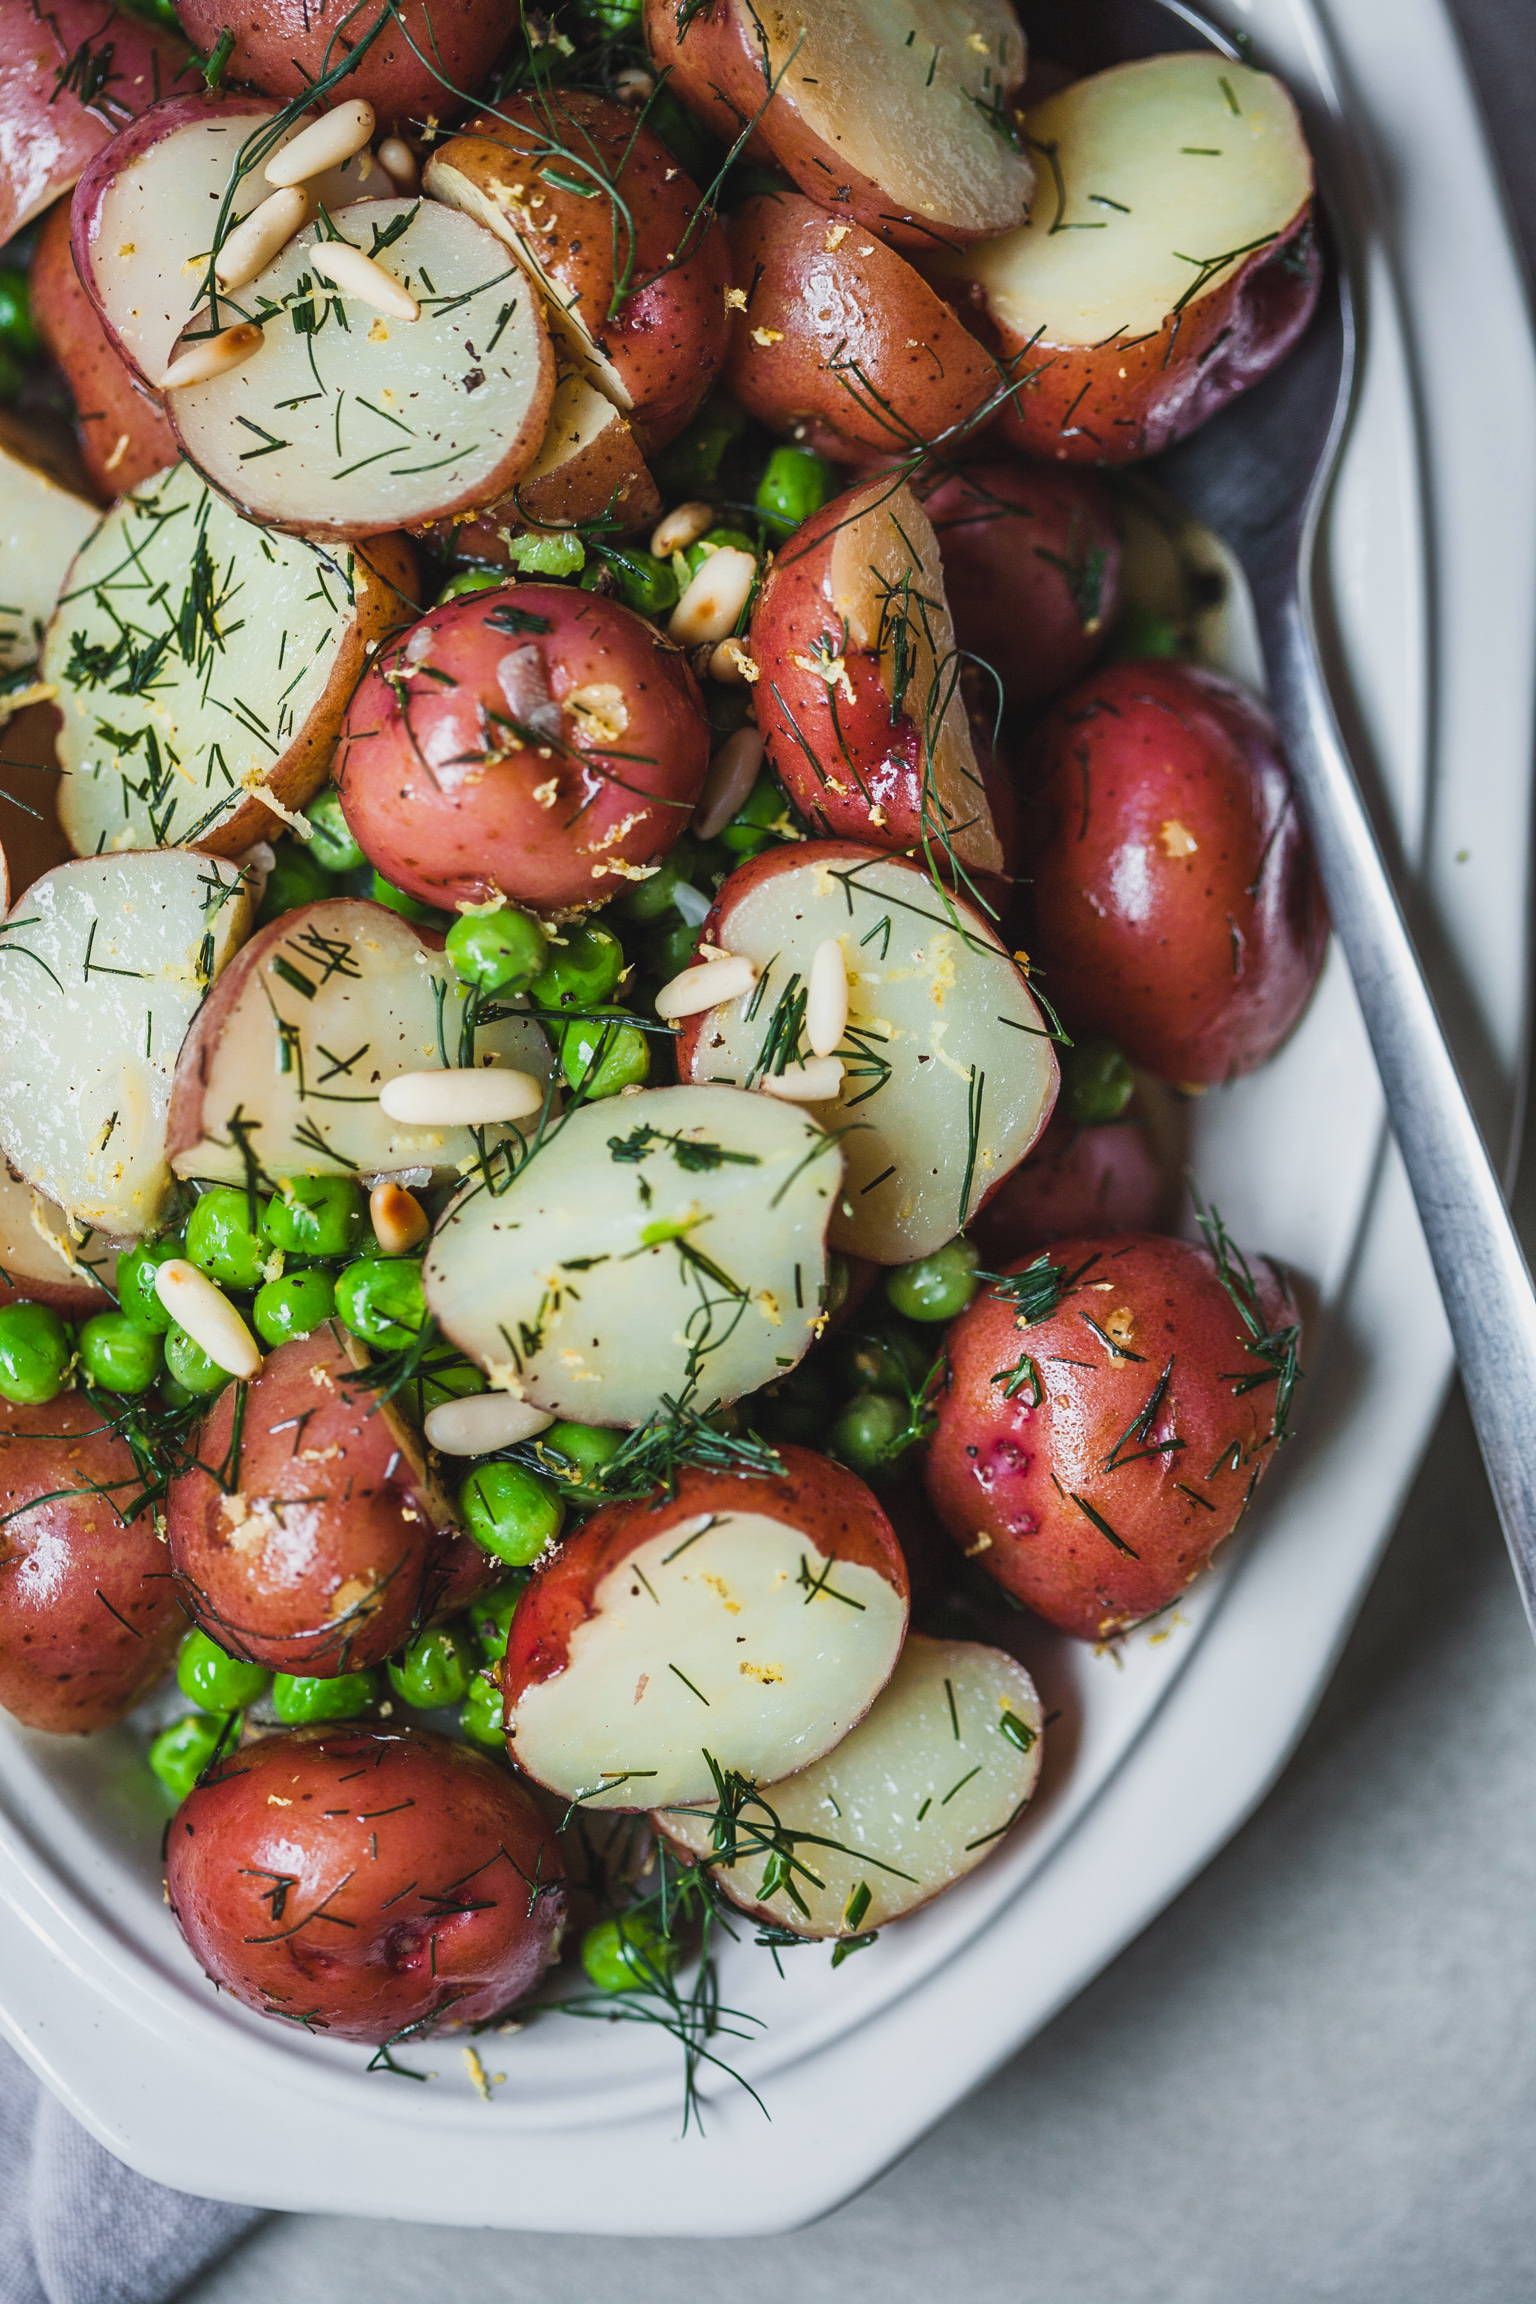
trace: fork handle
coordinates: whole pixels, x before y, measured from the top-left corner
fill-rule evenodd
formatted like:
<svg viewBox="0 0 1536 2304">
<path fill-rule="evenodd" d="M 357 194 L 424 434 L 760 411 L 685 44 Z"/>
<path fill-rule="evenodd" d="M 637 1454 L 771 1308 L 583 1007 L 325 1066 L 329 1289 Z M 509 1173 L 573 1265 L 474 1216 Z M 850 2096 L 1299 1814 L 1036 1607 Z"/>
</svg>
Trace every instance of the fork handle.
<svg viewBox="0 0 1536 2304">
<path fill-rule="evenodd" d="M 1257 602 L 1276 716 L 1308 822 L 1337 940 L 1346 956 L 1451 1330 L 1461 1376 L 1528 1619 L 1536 1633 L 1536 1291 L 1501 1188 L 1464 1090 L 1365 806 L 1327 693 L 1307 607 L 1293 586 L 1281 598 Z"/>
</svg>

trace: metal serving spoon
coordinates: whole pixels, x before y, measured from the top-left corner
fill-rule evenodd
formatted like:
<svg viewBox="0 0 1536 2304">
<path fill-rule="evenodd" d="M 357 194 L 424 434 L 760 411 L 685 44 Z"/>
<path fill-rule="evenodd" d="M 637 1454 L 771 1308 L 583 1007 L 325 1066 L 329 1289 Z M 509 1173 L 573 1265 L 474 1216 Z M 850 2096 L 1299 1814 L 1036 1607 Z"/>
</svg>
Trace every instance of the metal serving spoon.
<svg viewBox="0 0 1536 2304">
<path fill-rule="evenodd" d="M 1348 963 L 1451 1329 L 1460 1371 L 1528 1619 L 1536 1634 L 1536 1292 L 1495 1171 L 1474 1118 L 1339 730 L 1322 670 L 1309 597 L 1320 529 L 1348 424 L 1355 380 L 1356 342 L 1346 237 L 1333 232 L 1333 255 L 1314 322 L 1291 359 L 1158 465 L 1183 503 L 1225 538 L 1240 560 L 1252 590 L 1275 714 L 1312 838 L 1336 936 Z M 1037 53 L 1086 70 L 1165 50 L 1209 45 L 1240 61 L 1237 42 L 1180 0 L 1045 0 L 1021 10 Z"/>
</svg>

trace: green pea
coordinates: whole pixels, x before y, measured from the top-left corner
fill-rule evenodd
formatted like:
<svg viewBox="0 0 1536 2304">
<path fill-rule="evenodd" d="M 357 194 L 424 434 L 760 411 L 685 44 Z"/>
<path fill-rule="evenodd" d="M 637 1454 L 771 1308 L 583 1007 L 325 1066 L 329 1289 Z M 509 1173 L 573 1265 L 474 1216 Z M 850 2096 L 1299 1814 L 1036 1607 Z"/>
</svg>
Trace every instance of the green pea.
<svg viewBox="0 0 1536 2304">
<path fill-rule="evenodd" d="M 460 1712 L 460 1725 L 466 1738 L 477 1746 L 490 1751 L 505 1751 L 507 1747 L 503 1719 L 503 1694 L 497 1678 L 482 1671 L 475 1674 Z"/>
<path fill-rule="evenodd" d="M 119 1310 L 95 1314 L 79 1331 L 77 1349 L 80 1368 L 89 1382 L 114 1393 L 137 1395 L 149 1389 L 159 1375 L 162 1363 L 161 1336 L 137 1323 Z"/>
<path fill-rule="evenodd" d="M 446 1359 L 439 1364 L 434 1353 L 432 1371 L 421 1376 L 423 1413 L 444 1401 L 478 1395 L 488 1388 L 484 1372 L 465 1359 Z"/>
<path fill-rule="evenodd" d="M 526 533 L 514 538 L 509 548 L 509 555 L 514 565 L 522 575 L 558 579 L 580 573 L 586 565 L 587 555 L 582 538 L 569 531 Z"/>
<path fill-rule="evenodd" d="M 252 1316 L 255 1329 L 263 1342 L 272 1346 L 310 1334 L 335 1313 L 335 1286 L 333 1276 L 318 1269 L 293 1272 L 262 1286 L 255 1299 Z"/>
<path fill-rule="evenodd" d="M 458 977 L 487 991 L 524 992 L 548 966 L 549 940 L 537 920 L 517 908 L 505 907 L 491 914 L 461 914 L 446 936 L 446 953 Z"/>
<path fill-rule="evenodd" d="M 606 1993 L 655 1989 L 659 1977 L 670 1976 L 678 1961 L 678 1948 L 640 1915 L 628 1914 L 598 1923 L 583 1935 L 580 1957 L 587 1976 L 597 1989 Z"/>
<path fill-rule="evenodd" d="M 154 1739 L 148 1753 L 148 1764 L 159 1781 L 179 1804 L 192 1792 L 200 1775 L 212 1759 L 228 1729 L 228 1720 L 199 1712 L 184 1716 L 163 1729 Z"/>
<path fill-rule="evenodd" d="M 786 821 L 787 805 L 781 790 L 771 774 L 765 770 L 760 774 L 743 806 L 716 837 L 733 859 L 746 859 L 759 853 L 783 834 L 776 830 Z"/>
<path fill-rule="evenodd" d="M 337 787 L 329 783 L 309 804 L 304 813 L 313 830 L 308 852 L 327 872 L 338 876 L 352 872 L 368 864 L 364 852 L 347 825 Z"/>
<path fill-rule="evenodd" d="M 162 1334 L 172 1326 L 172 1319 L 156 1293 L 156 1278 L 161 1264 L 186 1257 L 185 1234 L 179 1233 L 158 1241 L 141 1243 L 118 1261 L 117 1286 L 121 1309 L 140 1326 Z"/>
<path fill-rule="evenodd" d="M 628 885 L 615 908 L 624 918 L 642 921 L 654 921 L 674 909 L 677 887 L 689 879 L 696 862 L 696 853 L 692 842 L 685 837 L 679 839 L 648 878 Z"/>
<path fill-rule="evenodd" d="M 908 1404 L 887 1394 L 869 1391 L 845 1403 L 826 1432 L 825 1450 L 852 1470 L 867 1477 L 890 1467 L 902 1436 L 910 1427 Z"/>
<path fill-rule="evenodd" d="M 921 1323 L 953 1320 L 970 1303 L 980 1284 L 975 1276 L 980 1259 L 978 1250 L 960 1235 L 929 1256 L 891 1270 L 885 1281 L 885 1295 L 895 1311 Z"/>
<path fill-rule="evenodd" d="M 167 1374 L 162 1377 L 158 1388 L 159 1398 L 165 1405 L 175 1409 L 185 1408 L 191 1405 L 195 1396 L 171 1375 Z"/>
<path fill-rule="evenodd" d="M 18 1302 L 0 1308 L 0 1396 L 17 1405 L 41 1405 L 53 1400 L 61 1390 L 71 1357 L 70 1333 L 56 1312 L 36 1302 Z"/>
<path fill-rule="evenodd" d="M 186 1256 L 189 1261 L 225 1286 L 248 1289 L 257 1287 L 267 1275 L 266 1268 L 272 1257 L 271 1246 L 261 1237 L 270 1203 L 257 1198 L 255 1231 L 250 1226 L 250 1200 L 245 1192 L 228 1186 L 213 1186 L 198 1199 L 186 1226 Z"/>
<path fill-rule="evenodd" d="M 412 1258 L 365 1257 L 346 1265 L 336 1279 L 336 1310 L 347 1328 L 365 1341 L 396 1346 L 407 1343 L 421 1332 L 427 1317 L 419 1260 Z"/>
<path fill-rule="evenodd" d="M 839 476 L 829 460 L 801 446 L 779 446 L 772 453 L 756 491 L 755 504 L 772 536 L 781 540 L 822 507 L 836 491 Z"/>
<path fill-rule="evenodd" d="M 446 929 L 450 921 L 450 915 L 423 902 L 388 881 L 382 874 L 375 869 L 370 892 L 373 900 L 396 912 L 400 916 L 417 924 Z"/>
<path fill-rule="evenodd" d="M 25 360 L 36 359 L 43 349 L 31 314 L 29 278 L 24 271 L 7 266 L 0 269 L 0 345 L 15 357 Z"/>
<path fill-rule="evenodd" d="M 1145 608 L 1132 606 L 1123 611 L 1116 624 L 1106 653 L 1110 661 L 1131 661 L 1179 658 L 1189 653 L 1182 630 L 1174 621 Z"/>
<path fill-rule="evenodd" d="M 178 34 L 183 33 L 174 0 L 122 0 L 127 12 L 149 23 Z"/>
<path fill-rule="evenodd" d="M 675 606 L 680 596 L 679 582 L 672 566 L 642 548 L 604 545 L 583 587 L 591 590 L 600 569 L 607 569 L 616 581 L 618 599 L 638 614 L 657 617 Z"/>
<path fill-rule="evenodd" d="M 432 606 L 441 607 L 461 598 L 507 587 L 511 580 L 507 572 L 484 569 L 464 569 L 451 576 L 437 594 Z"/>
<path fill-rule="evenodd" d="M 368 1203 L 359 1183 L 350 1175 L 303 1175 L 280 1179 L 278 1191 L 265 1207 L 260 1224 L 265 1241 L 285 1253 L 328 1259 L 352 1255 L 370 1235 Z"/>
<path fill-rule="evenodd" d="M 265 1693 L 272 1679 L 269 1669 L 232 1655 L 200 1629 L 193 1629 L 183 1642 L 178 1656 L 176 1676 L 181 1692 L 207 1712 L 225 1714 L 245 1709 Z"/>
<path fill-rule="evenodd" d="M 511 1621 L 529 1580 L 527 1571 L 516 1572 L 472 1604 L 468 1614 L 475 1636 L 485 1657 L 493 1661 L 499 1660 L 505 1653 L 508 1643 Z"/>
<path fill-rule="evenodd" d="M 309 848 L 290 840 L 280 840 L 275 845 L 273 866 L 268 876 L 258 913 L 258 922 L 263 925 L 278 919 L 297 908 L 334 894 L 333 876 Z"/>
<path fill-rule="evenodd" d="M 230 1372 L 222 1368 L 179 1326 L 173 1325 L 164 1338 L 165 1363 L 172 1379 L 189 1398 L 208 1397 L 218 1392 L 231 1380 Z"/>
<path fill-rule="evenodd" d="M 1062 1106 L 1069 1119 L 1082 1126 L 1112 1122 L 1121 1116 L 1134 1093 L 1134 1078 L 1126 1058 L 1115 1044 L 1101 1037 L 1085 1037 L 1061 1052 L 1062 1084 Z"/>
<path fill-rule="evenodd" d="M 519 1464 L 494 1460 L 481 1466 L 464 1484 L 459 1493 L 459 1513 L 470 1536 L 481 1548 L 511 1567 L 525 1567 L 535 1562 L 546 1545 L 558 1537 L 564 1518 L 564 1506 L 551 1483 Z"/>
<path fill-rule="evenodd" d="M 618 1453 L 626 1435 L 617 1430 L 561 1420 L 546 1428 L 539 1438 L 539 1449 L 560 1460 L 565 1477 L 583 1486 L 596 1486 L 596 1474 Z"/>
<path fill-rule="evenodd" d="M 638 33 L 643 13 L 642 0 L 579 0 L 579 14 L 582 19 L 607 34 Z"/>
<path fill-rule="evenodd" d="M 688 580 L 698 573 L 706 561 L 719 549 L 730 548 L 747 552 L 755 557 L 757 552 L 757 541 L 740 529 L 716 527 L 674 556 L 686 566 Z"/>
<path fill-rule="evenodd" d="M 371 1670 L 321 1677 L 275 1675 L 272 1686 L 272 1704 L 279 1720 L 289 1725 L 356 1718 L 378 1699 L 378 1676 Z"/>
<path fill-rule="evenodd" d="M 908 1330 L 888 1321 L 845 1332 L 836 1339 L 834 1366 L 839 1384 L 846 1393 L 885 1392 L 893 1394 L 916 1389 L 923 1382 L 933 1357 L 932 1346 Z"/>
<path fill-rule="evenodd" d="M 622 945 L 610 929 L 593 921 L 571 925 L 562 931 L 563 940 L 552 944 L 548 965 L 527 989 L 532 1003 L 548 1011 L 568 1007 L 589 1008 L 606 1000 L 618 986 L 626 966 Z"/>
<path fill-rule="evenodd" d="M 698 927 L 681 918 L 674 918 L 671 925 L 665 925 L 653 931 L 647 942 L 645 954 L 648 971 L 658 982 L 665 983 L 692 963 L 699 932 Z"/>
<path fill-rule="evenodd" d="M 773 1382 L 747 1404 L 749 1427 L 769 1440 L 820 1447 L 831 1405 L 826 1396 L 824 1371 L 802 1367 Z"/>
<path fill-rule="evenodd" d="M 430 1710 L 461 1703 L 468 1693 L 474 1670 L 473 1655 L 468 1638 L 451 1626 L 431 1627 L 415 1636 L 386 1669 L 394 1692 L 413 1709 Z"/>
<path fill-rule="evenodd" d="M 827 1274 L 822 1300 L 822 1308 L 829 1318 L 835 1317 L 843 1308 L 849 1296 L 852 1280 L 851 1268 L 846 1258 L 836 1252 L 828 1255 Z"/>
<path fill-rule="evenodd" d="M 652 471 L 664 502 L 673 503 L 710 497 L 719 482 L 728 451 L 748 432 L 750 420 L 741 406 L 720 389 L 712 393 L 686 428 L 653 460 Z M 647 121 L 670 147 L 697 182 L 708 183 L 714 168 L 701 177 L 675 139 L 674 123 L 679 134 L 692 126 L 697 137 L 703 134 L 666 87 L 659 88 L 648 110 Z"/>
<path fill-rule="evenodd" d="M 623 1020 L 628 1012 L 618 1008 L 601 1011 L 597 1017 L 569 1023 L 561 1033 L 560 1060 L 566 1080 L 573 1089 L 582 1088 L 588 1101 L 618 1095 L 625 1087 L 643 1083 L 649 1073 L 650 1055 L 645 1034 Z"/>
</svg>

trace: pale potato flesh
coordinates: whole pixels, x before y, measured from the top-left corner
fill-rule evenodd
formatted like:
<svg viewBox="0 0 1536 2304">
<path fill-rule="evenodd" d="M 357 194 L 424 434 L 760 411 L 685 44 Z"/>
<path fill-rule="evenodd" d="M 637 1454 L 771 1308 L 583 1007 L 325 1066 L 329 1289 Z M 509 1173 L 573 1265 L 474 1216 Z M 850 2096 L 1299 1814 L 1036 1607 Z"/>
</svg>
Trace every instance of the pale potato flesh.
<svg viewBox="0 0 1536 2304">
<path fill-rule="evenodd" d="M 37 461 L 23 429 L 12 420 L 0 420 L 0 673 L 21 669 L 37 659 L 44 632 L 74 558 L 102 515 L 97 509 Z"/>
<path fill-rule="evenodd" d="M 182 850 L 158 850 L 79 860 L 55 868 L 27 890 L 0 930 L 0 1145 L 24 1179 L 76 1220 L 117 1240 L 137 1239 L 157 1228 L 172 1193 L 165 1133 L 174 1069 L 182 1039 L 202 999 L 248 931 L 253 907 L 247 881 L 236 866 Z"/>
<path fill-rule="evenodd" d="M 728 1088 L 677 1087 L 600 1101 L 572 1111 L 529 1165 L 498 1195 L 474 1186 L 440 1222 L 424 1265 L 427 1300 L 445 1334 L 493 1378 L 555 1416 L 614 1426 L 639 1425 L 655 1412 L 663 1395 L 710 1403 L 742 1397 L 797 1364 L 820 1327 L 826 1266 L 825 1233 L 841 1175 L 837 1148 L 802 1111 Z"/>
<path fill-rule="evenodd" d="M 0 1280 L 24 1297 L 37 1287 L 78 1290 L 83 1298 L 93 1292 L 99 1297 L 99 1309 L 111 1309 L 114 1300 L 109 1286 L 115 1271 L 115 1254 L 97 1234 L 82 1226 L 73 1227 L 61 1209 L 41 1197 L 0 1158 Z"/>
<path fill-rule="evenodd" d="M 501 508 L 542 524 L 563 525 L 612 514 L 627 526 L 659 512 L 661 503 L 632 433 L 618 407 L 583 375 L 570 371 L 557 383 L 543 446 L 517 488 L 515 501 Z"/>
<path fill-rule="evenodd" d="M 593 1613 L 573 1632 L 564 1670 L 524 1690 L 508 1727 L 514 1757 L 537 1781 L 587 1806 L 628 1809 L 702 1800 L 713 1787 L 706 1752 L 723 1769 L 765 1782 L 815 1759 L 844 1737 L 886 1681 L 898 1656 L 906 1619 L 906 1602 L 876 1569 L 845 1561 L 829 1562 L 799 1529 L 758 1512 L 718 1513 L 674 1525 L 608 1571 L 593 1596 Z"/>
<path fill-rule="evenodd" d="M 1312 165 L 1293 101 L 1278 80 L 1209 51 L 1151 57 L 1078 80 L 1030 111 L 1025 124 L 1040 161 L 1036 195 L 1029 224 L 944 262 L 944 269 L 983 285 L 992 317 L 1015 337 L 1058 346 L 1097 346 L 1116 334 L 1128 342 L 1157 333 L 1181 302 L 1220 290 L 1238 264 L 1289 229 L 1312 194 Z"/>
<path fill-rule="evenodd" d="M 824 1758 L 763 1790 L 764 1807 L 747 1806 L 741 1818 L 743 1852 L 734 1866 L 711 1867 L 730 1896 L 802 1935 L 833 1936 L 857 1930 L 875 1930 L 939 1894 L 982 1862 L 1027 1803 L 1038 1779 L 1042 1753 L 1043 1711 L 1029 1675 L 1013 1658 L 990 1646 L 910 1634 L 891 1678 L 865 1717 Z M 801 1912 L 783 1889 L 763 1899 L 760 1886 L 770 1850 L 750 1851 L 753 1832 L 773 1838 L 771 1810 L 784 1829 L 836 1845 L 792 1844 L 796 1885 L 809 1911 Z M 703 1859 L 713 1850 L 710 1825 L 672 1810 L 655 1818 L 669 1839 Z"/>
</svg>

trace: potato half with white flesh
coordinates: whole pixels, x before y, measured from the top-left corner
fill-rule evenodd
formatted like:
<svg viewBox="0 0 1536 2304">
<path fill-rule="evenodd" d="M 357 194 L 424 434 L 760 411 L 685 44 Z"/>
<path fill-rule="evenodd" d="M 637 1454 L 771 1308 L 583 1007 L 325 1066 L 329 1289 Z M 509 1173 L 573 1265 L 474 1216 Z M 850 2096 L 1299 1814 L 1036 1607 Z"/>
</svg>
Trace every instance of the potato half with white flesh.
<svg viewBox="0 0 1536 2304">
<path fill-rule="evenodd" d="M 0 673 L 21 669 L 37 659 L 45 630 L 75 556 L 100 518 L 100 510 L 79 492 L 79 475 L 70 474 L 67 458 L 8 413 L 0 412 Z"/>
<path fill-rule="evenodd" d="M 941 263 L 952 280 L 966 284 L 993 326 L 1000 349 L 1030 375 L 1003 415 L 1003 430 L 1029 454 L 1076 461 L 1120 463 L 1154 453 L 1194 428 L 1281 360 L 1307 324 L 1317 293 L 1321 264 L 1311 227 L 1313 168 L 1294 103 L 1280 81 L 1202 50 L 1148 58 L 1077 80 L 1028 113 L 1026 135 L 1049 162 L 1028 224 Z"/>
<path fill-rule="evenodd" d="M 657 63 L 671 67 L 671 87 L 728 142 L 755 121 L 754 147 L 773 157 L 817 203 L 902 247 L 959 244 L 1011 230 L 1026 215 L 1036 171 L 1015 133 L 1011 100 L 1024 79 L 1025 41 L 1008 0 L 835 0 L 761 7 L 753 0 L 710 0 L 690 12 L 670 0 L 645 0 L 646 32 Z"/>
<path fill-rule="evenodd" d="M 815 954 L 830 939 L 843 949 L 848 989 L 848 1019 L 837 1054 L 845 1068 L 837 1097 L 805 1107 L 841 1141 L 845 1170 L 828 1237 L 834 1248 L 888 1265 L 927 1256 L 961 1229 L 997 1183 L 1025 1157 L 1049 1118 L 1060 1078 L 1048 1026 L 1015 962 L 980 912 L 940 891 L 918 865 L 842 842 L 772 848 L 730 875 L 701 931 L 701 940 L 752 960 L 759 973 L 755 991 L 686 1021 L 677 1048 L 679 1075 L 696 1083 L 731 1081 L 760 1090 L 765 1077 L 807 1057 L 806 998 Z"/>
<path fill-rule="evenodd" d="M 279 831 L 284 813 L 301 808 L 324 783 L 341 721 L 370 649 L 414 618 L 415 557 L 403 538 L 378 538 L 357 554 L 267 532 L 231 509 L 188 464 L 180 463 L 115 504 L 75 561 L 45 639 L 41 672 L 58 692 L 61 824 L 78 855 L 173 844 L 234 857 Z"/>
<path fill-rule="evenodd" d="M 263 342 L 251 358 L 211 380 L 179 386 L 166 393 L 167 409 L 187 456 L 245 513 L 279 529 L 344 538 L 366 537 L 482 508 L 503 498 L 534 461 L 544 440 L 555 380 L 554 360 L 537 296 L 502 244 L 472 219 L 432 201 L 357 202 L 322 240 L 323 224 L 306 227 L 239 295 L 240 306 L 263 326 Z M 373 260 L 420 309 L 415 319 L 387 315 L 352 289 L 327 285 L 325 245 L 334 236 Z"/>
<path fill-rule="evenodd" d="M 114 1308 L 115 1255 L 99 1236 L 85 1227 L 75 1227 L 57 1206 L 43 1199 L 0 1158 L 0 1301 L 27 1299 L 44 1302 L 72 1318 Z"/>
<path fill-rule="evenodd" d="M 76 1220 L 117 1240 L 137 1239 L 157 1228 L 173 1189 L 165 1141 L 177 1055 L 193 1016 L 249 929 L 253 906 L 248 879 L 235 865 L 182 850 L 158 850 L 79 860 L 58 867 L 31 885 L 0 928 L 0 1146 L 25 1180 Z"/>
<path fill-rule="evenodd" d="M 591 1807 L 631 1809 L 705 1800 L 714 1788 L 711 1767 L 766 1783 L 819 1759 L 850 1732 L 890 1678 L 904 1639 L 910 1602 L 906 1565 L 890 1522 L 869 1489 L 849 1472 L 802 1448 L 784 1447 L 782 1477 L 682 1469 L 673 1496 L 605 1508 L 593 1516 L 530 1584 L 513 1619 L 503 1671 L 508 1744 L 520 1768 L 553 1791 Z"/>
<path fill-rule="evenodd" d="M 491 519 L 516 528 L 533 525 L 565 526 L 601 518 L 616 519 L 622 531 L 632 530 L 659 516 L 662 499 L 643 460 L 632 429 L 620 411 L 584 377 L 571 372 L 557 384 L 545 438 L 538 455 L 507 501 L 492 512 Z"/>
<path fill-rule="evenodd" d="M 476 1156 L 475 1136 L 463 1126 L 410 1124 L 387 1117 L 378 1101 L 383 1084 L 403 1073 L 438 1069 L 466 1057 L 477 1067 L 497 1063 L 547 1082 L 553 1063 L 544 1034 L 530 1018 L 511 1014 L 477 1027 L 470 1051 L 462 1047 L 468 989 L 448 964 L 439 939 L 366 899 L 332 898 L 290 912 L 254 937 L 201 1010 L 180 1054 L 170 1112 L 169 1157 L 177 1175 L 243 1184 L 247 1175 L 246 1148 L 268 1179 L 302 1174 L 380 1174 L 427 1166 L 445 1182 Z M 517 1131 L 497 1126 L 482 1132 L 490 1145 Z"/>
<path fill-rule="evenodd" d="M 1040 1774 L 1043 1712 L 1030 1675 L 1010 1655 L 988 1645 L 910 1634 L 890 1680 L 862 1721 L 823 1759 L 762 1791 L 761 1806 L 749 1801 L 740 1815 L 736 1863 L 710 1862 L 712 1874 L 729 1896 L 754 1914 L 806 1937 L 824 1938 L 875 1930 L 921 1906 L 982 1863 L 1027 1804 Z M 655 1812 L 654 1824 L 677 1847 L 708 1862 L 714 1847 L 710 1823 L 673 1810 Z M 764 1873 L 774 1859 L 775 1819 L 804 1911 L 782 1887 L 764 1896 Z"/>
<path fill-rule="evenodd" d="M 734 1401 L 799 1363 L 820 1326 L 826 1267 L 825 1234 L 841 1175 L 837 1145 L 798 1109 L 724 1088 L 683 1087 L 590 1104 L 573 1111 L 536 1158 L 498 1194 L 472 1184 L 439 1223 L 423 1268 L 427 1301 L 445 1335 L 493 1378 L 556 1416 L 619 1427 L 645 1423 L 663 1397 Z"/>
</svg>

